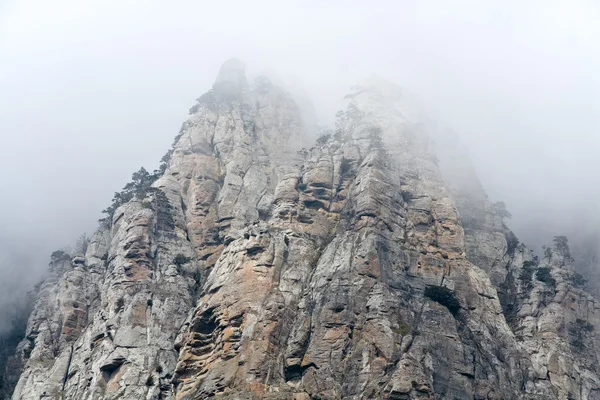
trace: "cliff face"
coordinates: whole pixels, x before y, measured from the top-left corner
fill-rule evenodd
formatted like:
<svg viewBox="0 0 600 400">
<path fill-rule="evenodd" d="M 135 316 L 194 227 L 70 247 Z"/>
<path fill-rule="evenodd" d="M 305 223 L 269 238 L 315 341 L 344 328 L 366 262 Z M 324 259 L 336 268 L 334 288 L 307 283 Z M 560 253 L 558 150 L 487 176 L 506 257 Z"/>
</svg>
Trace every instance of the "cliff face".
<svg viewBox="0 0 600 400">
<path fill-rule="evenodd" d="M 310 150 L 301 149 L 306 127 L 293 98 L 264 78 L 248 84 L 239 61 L 226 62 L 212 90 L 198 99 L 175 142 L 168 167 L 149 191 L 118 208 L 107 227 L 97 231 L 85 256 L 72 259 L 54 256 L 51 276 L 43 285 L 18 353 L 25 365 L 13 397 L 17 399 L 422 399 L 600 399 L 595 332 L 600 327 L 594 299 L 584 291 L 570 266 L 567 244 L 559 238 L 542 260 L 536 260 L 503 224 L 503 208 L 488 202 L 471 167 L 446 133 L 431 128 L 397 87 L 374 80 L 354 89 L 332 135 L 321 137 Z"/>
<path fill-rule="evenodd" d="M 554 398 L 565 399 L 600 399 L 600 386 L 598 362 L 598 340 L 596 332 L 600 323 L 598 311 L 599 305 L 596 298 L 590 294 L 583 276 L 576 272 L 567 239 L 563 237 L 556 237 L 551 245 L 545 248 L 541 260 L 524 246 L 506 226 L 502 219 L 508 215 L 502 204 L 493 204 L 489 202 L 468 160 L 458 147 L 452 135 L 438 136 L 445 147 L 440 165 L 460 213 L 461 224 L 464 228 L 467 256 L 471 261 L 485 270 L 496 289 L 502 306 L 504 317 L 514 333 L 516 340 L 531 361 L 534 375 L 531 382 L 540 385 L 545 381 L 551 384 Z"/>
</svg>

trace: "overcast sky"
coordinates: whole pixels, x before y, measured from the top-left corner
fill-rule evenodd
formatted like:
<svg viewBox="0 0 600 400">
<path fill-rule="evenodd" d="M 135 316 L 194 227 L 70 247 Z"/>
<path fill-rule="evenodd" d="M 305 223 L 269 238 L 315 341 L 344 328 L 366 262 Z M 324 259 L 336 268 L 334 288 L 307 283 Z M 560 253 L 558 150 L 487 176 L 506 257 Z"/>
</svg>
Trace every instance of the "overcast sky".
<svg viewBox="0 0 600 400">
<path fill-rule="evenodd" d="M 0 0 L 0 166 L 3 190 L 0 199 L 0 260 L 20 260 L 9 267 L 20 272 L 44 268 L 50 251 L 75 241 L 80 232 L 92 232 L 103 208 L 141 165 L 152 170 L 170 145 L 195 98 L 209 89 L 223 60 L 235 56 L 247 63 L 250 72 L 274 71 L 293 86 L 301 86 L 310 95 L 323 125 L 332 123 L 335 112 L 344 106 L 342 98 L 352 85 L 375 73 L 407 88 L 422 101 L 441 124 L 455 129 L 467 144 L 481 180 L 493 201 L 504 200 L 514 217 L 510 225 L 529 242 L 540 242 L 589 217 L 600 193 L 600 136 L 600 7 L 595 0 L 445 1 L 184 1 Z"/>
</svg>

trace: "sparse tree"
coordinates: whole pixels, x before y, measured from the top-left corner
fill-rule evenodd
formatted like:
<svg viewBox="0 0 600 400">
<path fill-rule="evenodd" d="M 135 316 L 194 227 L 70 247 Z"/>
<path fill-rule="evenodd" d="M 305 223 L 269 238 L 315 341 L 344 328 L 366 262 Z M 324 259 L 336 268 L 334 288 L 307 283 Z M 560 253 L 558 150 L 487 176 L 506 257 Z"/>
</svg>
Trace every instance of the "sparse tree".
<svg viewBox="0 0 600 400">
<path fill-rule="evenodd" d="M 555 244 L 556 249 L 568 260 L 572 261 L 572 257 L 571 255 L 567 237 L 565 236 L 555 236 L 553 240 Z"/>
<path fill-rule="evenodd" d="M 132 175 L 132 181 L 126 184 L 121 192 L 116 192 L 113 198 L 111 206 L 102 211 L 107 217 L 99 221 L 102 222 L 109 223 L 113 215 L 117 208 L 133 199 L 134 197 L 141 200 L 146 196 L 151 185 L 159 178 L 162 173 L 161 170 L 156 170 L 151 174 L 143 167 Z M 166 163 L 164 168 L 166 170 Z"/>
<path fill-rule="evenodd" d="M 324 134 L 317 138 L 317 144 L 322 145 L 323 145 L 328 142 L 331 138 L 331 134 Z"/>
<path fill-rule="evenodd" d="M 77 240 L 75 245 L 74 250 L 76 254 L 81 254 L 85 255 L 91 241 L 91 237 L 86 234 L 88 233 L 82 233 Z"/>
<path fill-rule="evenodd" d="M 508 219 L 512 218 L 512 216 L 510 212 L 506 209 L 506 204 L 502 201 L 500 201 L 493 204 L 494 208 L 495 208 L 497 213 L 500 217 L 504 219 Z"/>
</svg>

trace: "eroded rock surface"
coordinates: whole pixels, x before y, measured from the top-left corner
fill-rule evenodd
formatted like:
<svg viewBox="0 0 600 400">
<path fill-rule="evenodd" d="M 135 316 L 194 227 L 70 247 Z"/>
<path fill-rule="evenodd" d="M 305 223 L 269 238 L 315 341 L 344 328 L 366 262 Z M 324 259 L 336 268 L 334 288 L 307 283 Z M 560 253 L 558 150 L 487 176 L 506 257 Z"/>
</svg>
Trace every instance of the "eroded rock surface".
<svg viewBox="0 0 600 400">
<path fill-rule="evenodd" d="M 175 142 L 169 166 L 144 199 L 137 198 L 119 208 L 108 225 L 97 232 L 84 258 L 53 260 L 51 277 L 44 283 L 19 352 L 26 363 L 13 399 L 299 399 L 600 399 L 595 332 L 599 328 L 595 302 L 576 281 L 566 243 L 560 240 L 538 261 L 504 225 L 502 207 L 489 203 L 469 165 L 444 156 L 443 133 L 430 128 L 402 90 L 386 82 L 370 81 L 354 89 L 332 135 L 321 137 L 311 149 L 302 149 L 306 126 L 292 97 L 263 77 L 247 83 L 241 62 L 227 61 L 212 90 L 198 99 Z M 469 174 L 468 186 L 458 178 Z"/>
</svg>

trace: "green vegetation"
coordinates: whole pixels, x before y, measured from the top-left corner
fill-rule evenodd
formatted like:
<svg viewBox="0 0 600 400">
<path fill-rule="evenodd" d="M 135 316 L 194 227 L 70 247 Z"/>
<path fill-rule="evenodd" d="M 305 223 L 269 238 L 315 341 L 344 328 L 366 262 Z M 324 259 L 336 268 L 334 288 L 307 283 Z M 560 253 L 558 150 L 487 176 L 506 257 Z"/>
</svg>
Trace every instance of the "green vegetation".
<svg viewBox="0 0 600 400">
<path fill-rule="evenodd" d="M 570 341 L 571 345 L 578 350 L 582 350 L 586 347 L 585 346 L 582 339 L 580 338 L 576 338 Z"/>
<path fill-rule="evenodd" d="M 594 330 L 594 326 L 592 324 L 585 320 L 579 318 L 569 324 L 568 329 L 569 333 L 572 337 L 570 342 L 573 347 L 579 350 L 585 349 L 584 340 L 586 333 L 590 333 Z"/>
<path fill-rule="evenodd" d="M 559 252 L 561 252 L 563 256 L 569 260 L 572 260 L 572 258 L 569 247 L 568 242 L 568 240 L 566 236 L 555 236 L 553 240 L 556 248 Z"/>
<path fill-rule="evenodd" d="M 576 319 L 575 324 L 582 330 L 586 332 L 591 332 L 594 330 L 594 326 L 592 324 L 585 320 L 581 319 Z"/>
<path fill-rule="evenodd" d="M 181 266 L 188 263 L 192 260 L 191 258 L 184 255 L 180 253 L 181 254 L 177 254 L 173 261 L 174 264 L 178 266 Z"/>
<path fill-rule="evenodd" d="M 401 191 L 401 196 L 404 202 L 408 204 L 409 203 L 413 200 L 413 195 L 410 191 L 404 190 Z"/>
<path fill-rule="evenodd" d="M 523 267 L 519 276 L 519 280 L 521 281 L 523 286 L 528 289 L 532 287 L 531 283 L 535 267 L 535 263 L 531 261 L 526 261 L 523 263 Z"/>
<path fill-rule="evenodd" d="M 554 288 L 556 287 L 556 281 L 551 275 L 551 269 L 547 267 L 541 267 L 543 268 L 539 268 L 536 272 L 536 279 Z"/>
<path fill-rule="evenodd" d="M 577 272 L 573 272 L 572 276 L 571 274 L 569 278 L 569 279 L 574 287 L 580 287 L 584 286 L 587 282 L 587 280 L 583 278 L 583 276 Z"/>
<path fill-rule="evenodd" d="M 408 335 L 411 331 L 411 328 L 406 324 L 402 322 L 399 322 L 398 327 L 396 327 L 392 326 L 391 329 L 393 333 L 398 334 L 404 336 Z"/>
<path fill-rule="evenodd" d="M 443 286 L 435 286 L 431 285 L 426 287 L 424 292 L 424 296 L 435 302 L 436 302 L 444 306 L 455 316 L 457 315 L 460 309 L 460 304 L 453 291 Z"/>
<path fill-rule="evenodd" d="M 154 194 L 152 202 L 150 203 L 153 210 L 156 211 L 156 230 L 160 230 L 167 231 L 174 229 L 175 225 L 172 212 L 173 208 L 170 203 L 166 195 L 161 189 L 155 188 L 150 188 L 148 192 Z"/>
<path fill-rule="evenodd" d="M 349 172 L 352 167 L 352 162 L 351 160 L 344 157 L 343 157 L 341 161 L 340 168 L 340 175 L 343 177 Z"/>
<path fill-rule="evenodd" d="M 305 148 L 303 148 L 299 150 L 298 149 L 297 154 L 300 156 L 304 159 L 306 159 L 309 154 L 309 151 Z"/>
<path fill-rule="evenodd" d="M 514 328 L 520 320 L 518 316 L 514 314 L 510 314 L 505 316 L 505 319 L 510 328 L 514 330 Z"/>
<path fill-rule="evenodd" d="M 404 336 L 410 333 L 410 327 L 407 325 L 403 323 L 401 323 L 399 324 L 398 333 Z"/>
<path fill-rule="evenodd" d="M 55 263 L 63 261 L 69 261 L 71 260 L 71 256 L 69 254 L 62 250 L 57 250 L 51 254 L 51 263 Z"/>
<path fill-rule="evenodd" d="M 317 144 L 319 145 L 323 145 L 328 142 L 331 138 L 331 134 L 323 134 L 325 135 L 321 135 L 316 141 Z"/>
<path fill-rule="evenodd" d="M 80 254 L 85 255 L 91 241 L 91 237 L 86 234 L 88 233 L 84 233 L 79 236 L 79 237 L 76 242 L 74 250 L 75 254 Z"/>
<path fill-rule="evenodd" d="M 196 103 L 190 108 L 189 113 L 191 115 L 197 113 L 203 105 L 204 106 L 210 109 L 214 109 L 218 104 L 241 100 L 242 94 L 239 88 L 232 82 L 224 81 L 213 84 L 213 88 L 196 99 Z M 257 90 L 264 92 L 268 90 L 267 83 L 263 81 L 262 86 Z"/>
<path fill-rule="evenodd" d="M 196 271 L 193 276 L 193 278 L 199 290 L 202 279 L 202 274 L 200 270 L 196 270 Z"/>
<path fill-rule="evenodd" d="M 497 214 L 503 219 L 508 219 L 512 218 L 512 216 L 508 210 L 506 208 L 506 204 L 502 201 L 500 201 L 495 203 L 494 202 L 493 206 L 495 209 Z"/>
<path fill-rule="evenodd" d="M 161 158 L 159 168 L 150 173 L 143 167 L 132 175 L 132 180 L 124 186 L 121 192 L 115 192 L 111 205 L 101 212 L 107 215 L 98 221 L 102 224 L 110 225 L 115 212 L 120 206 L 135 198 L 142 200 L 152 191 L 151 185 L 160 177 L 165 173 L 172 156 L 173 150 L 171 149 Z M 174 145 L 181 136 L 182 132 L 175 139 Z"/>
<path fill-rule="evenodd" d="M 199 103 L 195 103 L 189 110 L 189 115 L 195 114 L 199 110 L 200 106 L 200 104 Z"/>
<path fill-rule="evenodd" d="M 125 303 L 125 301 L 123 297 L 120 297 L 117 301 L 115 305 L 115 313 L 118 313 L 122 311 L 124 307 Z"/>
<path fill-rule="evenodd" d="M 371 144 L 370 147 L 374 149 L 381 149 L 383 146 L 383 130 L 378 126 L 373 126 L 368 128 L 368 135 Z M 350 113 L 350 109 L 349 107 L 349 111 Z"/>
<path fill-rule="evenodd" d="M 216 105 L 217 97 L 216 99 L 215 93 L 213 89 L 212 89 L 207 92 L 203 94 L 198 98 L 196 100 L 196 104 L 195 104 L 190 108 L 189 113 L 191 115 L 197 113 L 202 105 L 208 106 L 212 106 Z"/>
<path fill-rule="evenodd" d="M 188 123 L 184 122 L 181 127 L 180 131 L 179 132 L 175 137 L 173 142 L 172 147 L 175 147 L 176 145 L 183 135 L 184 130 L 187 128 L 187 124 Z M 169 154 L 168 152 L 167 154 Z"/>
<path fill-rule="evenodd" d="M 132 181 L 125 185 L 122 191 L 115 193 L 111 205 L 101 212 L 107 215 L 107 216 L 99 221 L 102 223 L 110 224 L 117 208 L 135 198 L 142 199 L 146 196 L 150 187 L 158 178 L 161 174 L 157 171 L 151 175 L 143 166 L 139 171 L 135 172 L 132 176 Z"/>
<path fill-rule="evenodd" d="M 30 310 L 15 312 L 11 320 L 11 328 L 5 332 L 0 335 L 0 349 L 11 348 L 14 350 L 19 342 L 24 339 Z"/>
<path fill-rule="evenodd" d="M 505 233 L 505 237 L 507 244 L 507 250 L 508 254 L 514 254 L 515 251 L 519 243 L 519 240 L 513 232 L 507 229 L 506 229 Z"/>
<path fill-rule="evenodd" d="M 20 363 L 15 356 L 17 347 L 21 341 L 25 339 L 28 319 L 33 308 L 33 298 L 31 297 L 13 305 L 13 311 L 10 317 L 10 328 L 4 331 L 0 332 L 0 398 L 9 398 L 16 382 L 11 379 L 4 380 L 4 371 L 14 367 Z M 33 341 L 29 339 L 29 342 L 23 350 L 23 357 L 28 358 L 33 348 Z"/>
</svg>

